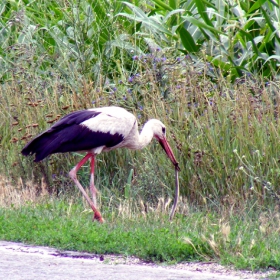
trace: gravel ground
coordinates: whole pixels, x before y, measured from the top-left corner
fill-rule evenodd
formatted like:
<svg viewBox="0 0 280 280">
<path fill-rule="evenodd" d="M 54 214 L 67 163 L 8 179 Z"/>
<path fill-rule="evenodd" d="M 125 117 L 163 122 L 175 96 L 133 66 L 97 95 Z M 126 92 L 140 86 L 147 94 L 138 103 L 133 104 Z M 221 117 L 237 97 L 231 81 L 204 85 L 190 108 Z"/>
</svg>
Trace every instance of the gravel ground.
<svg viewBox="0 0 280 280">
<path fill-rule="evenodd" d="M 19 280 L 34 279 L 38 280 L 45 279 L 78 279 L 111 280 L 115 279 L 130 280 L 143 279 L 147 280 L 164 279 L 190 279 L 194 280 L 223 279 L 227 280 L 246 279 L 265 279 L 269 272 L 265 273 L 254 273 L 247 271 L 237 271 L 223 267 L 215 263 L 187 263 L 169 266 L 161 266 L 151 263 L 146 263 L 137 258 L 130 257 L 126 258 L 121 256 L 109 255 L 99 255 L 68 251 L 62 251 L 48 247 L 34 246 L 11 242 L 0 241 L 0 279 L 8 279 Z"/>
</svg>

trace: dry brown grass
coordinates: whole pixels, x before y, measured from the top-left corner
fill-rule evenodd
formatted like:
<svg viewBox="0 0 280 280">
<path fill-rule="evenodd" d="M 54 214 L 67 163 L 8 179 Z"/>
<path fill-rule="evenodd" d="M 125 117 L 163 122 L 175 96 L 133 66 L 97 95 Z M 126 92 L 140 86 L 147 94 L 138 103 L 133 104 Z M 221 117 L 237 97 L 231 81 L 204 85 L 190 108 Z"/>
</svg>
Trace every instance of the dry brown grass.
<svg viewBox="0 0 280 280">
<path fill-rule="evenodd" d="M 156 206 L 147 202 L 146 203 L 141 199 L 138 200 L 134 199 L 129 199 L 120 201 L 118 205 L 117 212 L 117 216 L 125 219 L 130 218 L 139 217 L 139 215 L 146 217 L 148 213 L 153 213 L 153 216 L 159 216 L 157 217 L 165 216 L 169 216 L 172 206 L 172 199 L 168 198 L 160 197 Z M 188 215 L 190 211 L 188 202 L 186 198 L 179 197 L 178 202 L 177 208 L 176 212 L 184 215 Z"/>
<path fill-rule="evenodd" d="M 19 207 L 27 203 L 36 203 L 41 202 L 47 195 L 48 197 L 47 187 L 43 179 L 41 180 L 41 184 L 39 185 L 31 181 L 23 182 L 20 177 L 15 185 L 8 179 L 0 174 L 0 207 Z"/>
</svg>

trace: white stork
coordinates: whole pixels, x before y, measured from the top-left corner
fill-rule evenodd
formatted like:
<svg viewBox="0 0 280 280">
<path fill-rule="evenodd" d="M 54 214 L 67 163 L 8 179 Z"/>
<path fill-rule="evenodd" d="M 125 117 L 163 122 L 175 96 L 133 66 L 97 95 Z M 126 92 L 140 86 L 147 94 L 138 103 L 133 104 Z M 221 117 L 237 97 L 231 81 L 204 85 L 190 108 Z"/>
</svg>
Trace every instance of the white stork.
<svg viewBox="0 0 280 280">
<path fill-rule="evenodd" d="M 53 125 L 47 130 L 37 136 L 26 145 L 21 152 L 26 156 L 35 154 L 35 162 L 41 161 L 49 155 L 56 153 L 72 152 L 79 151 L 86 151 L 87 153 L 83 159 L 69 172 L 69 175 L 80 190 L 93 210 L 95 219 L 103 223 L 103 218 L 97 209 L 96 200 L 96 195 L 97 191 L 94 185 L 94 172 L 95 156 L 103 151 L 109 151 L 117 148 L 126 147 L 133 150 L 141 149 L 150 143 L 153 137 L 158 140 L 177 170 L 179 170 L 179 165 L 166 138 L 166 129 L 163 123 L 156 119 L 150 119 L 144 126 L 139 135 L 137 121 L 134 115 L 122 108 L 118 107 L 101 107 L 73 112 L 65 116 Z M 90 169 L 90 189 L 92 196 L 91 200 L 77 178 L 77 172 L 85 162 L 91 158 Z"/>
</svg>

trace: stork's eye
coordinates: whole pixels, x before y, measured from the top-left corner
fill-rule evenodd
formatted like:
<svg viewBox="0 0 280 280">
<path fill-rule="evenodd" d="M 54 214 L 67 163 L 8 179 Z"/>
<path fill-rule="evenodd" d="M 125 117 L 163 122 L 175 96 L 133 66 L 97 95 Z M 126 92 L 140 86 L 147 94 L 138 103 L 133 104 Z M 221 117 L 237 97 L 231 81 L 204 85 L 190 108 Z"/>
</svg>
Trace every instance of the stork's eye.
<svg viewBox="0 0 280 280">
<path fill-rule="evenodd" d="M 162 127 L 162 132 L 164 135 L 166 131 L 165 127 Z"/>
</svg>

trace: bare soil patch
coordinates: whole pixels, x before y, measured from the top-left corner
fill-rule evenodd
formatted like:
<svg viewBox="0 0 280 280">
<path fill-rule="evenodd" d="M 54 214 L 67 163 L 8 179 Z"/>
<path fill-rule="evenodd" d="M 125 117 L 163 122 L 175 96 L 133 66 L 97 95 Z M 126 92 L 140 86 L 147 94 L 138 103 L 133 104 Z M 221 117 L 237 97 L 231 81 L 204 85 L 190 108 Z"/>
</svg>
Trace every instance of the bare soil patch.
<svg viewBox="0 0 280 280">
<path fill-rule="evenodd" d="M 6 279 L 12 279 L 16 280 L 25 279 L 98 279 L 133 279 L 193 279 L 201 280 L 204 279 L 264 279 L 273 271 L 260 272 L 256 273 L 249 271 L 237 271 L 231 268 L 224 267 L 216 263 L 182 263 L 175 265 L 159 265 L 154 263 L 146 262 L 137 258 L 112 255 L 100 255 L 70 251 L 62 251 L 47 247 L 35 246 L 12 242 L 0 241 L 0 275 Z"/>
</svg>

